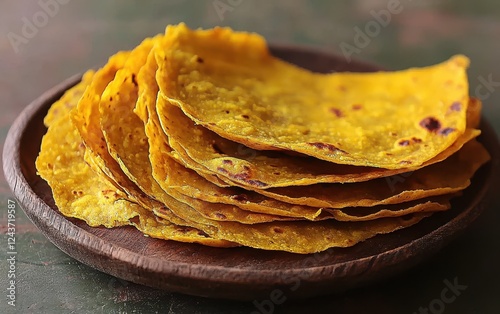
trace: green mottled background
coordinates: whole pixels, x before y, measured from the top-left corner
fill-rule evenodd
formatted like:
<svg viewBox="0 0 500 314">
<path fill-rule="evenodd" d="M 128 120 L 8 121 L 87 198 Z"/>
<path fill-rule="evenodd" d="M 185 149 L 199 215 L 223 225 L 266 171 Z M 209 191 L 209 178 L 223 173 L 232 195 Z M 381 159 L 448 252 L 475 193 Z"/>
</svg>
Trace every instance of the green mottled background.
<svg viewBox="0 0 500 314">
<path fill-rule="evenodd" d="M 13 33 L 22 37 L 23 26 L 43 9 L 40 3 L 48 3 L 56 0 L 0 0 L 0 141 L 2 146 L 11 123 L 27 104 L 46 90 L 66 78 L 103 62 L 115 51 L 132 48 L 144 38 L 163 31 L 167 24 L 185 22 L 192 27 L 230 26 L 238 30 L 254 31 L 262 34 L 271 42 L 308 44 L 339 53 L 341 43 L 354 44 L 355 27 L 362 29 L 375 18 L 371 13 L 386 9 L 390 0 L 313 1 L 291 0 L 272 1 L 260 0 L 148 0 L 63 0 L 48 20 L 20 44 L 12 44 Z M 411 66 L 421 66 L 439 62 L 456 53 L 466 54 L 472 61 L 469 73 L 471 94 L 484 98 L 484 114 L 500 134 L 500 4 L 497 0 L 401 0 L 402 12 L 391 15 L 391 22 L 371 38 L 369 44 L 352 57 L 378 63 L 389 69 L 399 69 Z M 95 271 L 66 256 L 43 237 L 18 208 L 17 213 L 18 286 L 16 309 L 9 307 L 4 297 L 0 295 L 0 314 L 14 311 L 20 313 L 251 313 L 258 310 L 251 302 L 244 303 L 210 300 L 168 293 L 135 285 Z M 468 233 L 453 243 L 429 262 L 404 275 L 375 286 L 350 292 L 344 295 L 317 299 L 298 303 L 287 302 L 274 309 L 274 313 L 418 313 L 420 306 L 427 307 L 434 299 L 439 298 L 446 278 L 452 281 L 455 277 L 468 288 L 444 309 L 443 313 L 496 313 L 500 306 L 498 295 L 500 279 L 499 227 L 498 201 L 495 201 Z M 0 290 L 6 292 L 7 283 L 6 240 L 5 229 L 7 201 L 12 195 L 3 177 L 0 182 L 1 217 Z"/>
</svg>

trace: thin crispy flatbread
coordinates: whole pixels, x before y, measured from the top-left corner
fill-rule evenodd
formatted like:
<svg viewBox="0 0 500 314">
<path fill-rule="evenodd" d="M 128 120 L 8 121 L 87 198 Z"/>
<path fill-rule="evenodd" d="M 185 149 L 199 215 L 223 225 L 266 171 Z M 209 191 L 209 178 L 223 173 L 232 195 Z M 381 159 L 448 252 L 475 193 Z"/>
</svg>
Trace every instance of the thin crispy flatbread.
<svg viewBox="0 0 500 314">
<path fill-rule="evenodd" d="M 167 27 L 161 48 L 156 50 L 156 59 L 159 66 L 157 80 L 162 96 L 182 110 L 190 119 L 226 138 L 255 149 L 273 149 L 294 151 L 339 164 L 395 169 L 417 167 L 436 156 L 457 140 L 466 128 L 466 110 L 469 100 L 466 70 L 470 61 L 464 56 L 455 56 L 438 65 L 392 72 L 316 74 L 279 60 L 269 53 L 265 40 L 259 35 L 233 31 L 227 28 L 193 31 L 181 24 Z"/>
<path fill-rule="evenodd" d="M 65 97 L 66 104 L 62 110 L 54 111 L 49 123 L 49 128 L 42 140 L 40 153 L 36 161 L 36 165 L 39 175 L 46 180 L 52 189 L 55 203 L 61 213 L 66 216 L 81 219 L 91 226 L 104 226 L 108 228 L 129 225 L 133 225 L 143 233 L 156 238 L 187 242 L 200 243 L 206 245 L 220 247 L 234 246 L 234 244 L 227 241 L 213 239 L 197 229 L 178 226 L 164 220 L 160 221 L 149 211 L 127 200 L 127 196 L 105 180 L 98 176 L 84 160 L 85 147 L 77 130 L 72 124 L 69 118 L 69 111 L 76 103 L 83 91 L 78 85 L 74 90 L 70 90 L 71 97 Z"/>
</svg>

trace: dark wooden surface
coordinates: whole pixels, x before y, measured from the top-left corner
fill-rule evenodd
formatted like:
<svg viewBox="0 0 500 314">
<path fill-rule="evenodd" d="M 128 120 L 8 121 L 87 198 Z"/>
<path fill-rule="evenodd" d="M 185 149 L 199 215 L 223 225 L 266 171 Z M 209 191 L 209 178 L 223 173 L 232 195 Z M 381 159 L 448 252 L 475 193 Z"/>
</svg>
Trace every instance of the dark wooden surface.
<svg viewBox="0 0 500 314">
<path fill-rule="evenodd" d="M 499 308 L 500 256 L 499 244 L 500 200 L 495 196 L 485 208 L 483 213 L 463 235 L 441 250 L 429 261 L 409 271 L 378 284 L 336 295 L 300 301 L 278 298 L 281 302 L 269 305 L 271 296 L 248 302 L 220 301 L 155 290 L 107 275 L 77 262 L 55 247 L 24 215 L 18 203 L 16 213 L 17 269 L 17 305 L 15 309 L 8 306 L 3 298 L 0 302 L 1 313 L 273 313 L 413 313 L 439 303 L 448 283 L 456 281 L 466 288 L 452 301 L 444 303 L 443 313 L 497 313 Z M 41 8 L 37 1 L 17 0 L 0 2 L 0 141 L 3 145 L 9 127 L 25 106 L 45 91 L 73 74 L 102 63 L 115 51 L 132 48 L 143 38 L 162 31 L 166 24 L 184 21 L 193 27 L 203 26 L 228 25 L 241 30 L 257 31 L 273 42 L 312 44 L 328 51 L 339 51 L 341 42 L 354 43 L 355 27 L 363 28 L 375 18 L 370 12 L 387 9 L 387 0 L 369 1 L 234 1 L 230 10 L 219 16 L 212 1 L 175 0 L 146 2 L 130 0 L 112 1 L 69 1 L 31 38 L 16 52 L 6 36 L 11 32 L 21 34 L 24 17 L 31 19 Z M 402 1 L 403 11 L 392 16 L 390 23 L 372 37 L 368 45 L 352 56 L 380 64 L 387 68 L 394 69 L 431 64 L 441 61 L 456 53 L 466 53 L 472 61 L 469 73 L 471 94 L 484 98 L 484 113 L 498 134 L 500 130 L 500 95 L 497 82 L 500 78 L 500 68 L 497 61 L 500 48 L 500 7 L 495 0 L 461 1 Z M 7 200 L 15 200 L 5 180 L 0 180 L 2 246 L 7 247 L 6 223 L 7 217 Z M 0 250 L 0 286 L 6 287 L 8 268 L 6 249 Z"/>
<path fill-rule="evenodd" d="M 386 235 L 378 236 L 348 249 L 333 249 L 313 255 L 304 255 L 265 251 L 246 248 L 218 249 L 199 245 L 157 240 L 143 236 L 134 228 L 91 228 L 81 221 L 67 219 L 58 213 L 51 197 L 50 187 L 37 175 L 34 166 L 42 138 L 46 130 L 43 124 L 43 118 L 49 107 L 69 86 L 73 86 L 78 79 L 71 79 L 66 83 L 55 87 L 33 102 L 14 123 L 8 135 L 3 156 L 6 178 L 18 200 L 31 220 L 55 245 L 74 258 L 92 267 L 125 280 L 157 288 L 199 296 L 243 300 L 264 299 L 276 288 L 289 298 L 302 298 L 340 292 L 398 274 L 433 255 L 471 223 L 484 210 L 484 199 L 494 175 L 499 173 L 500 145 L 492 128 L 483 120 L 481 140 L 495 159 L 477 174 L 471 187 L 462 197 L 454 200 L 454 208 L 448 212 L 434 215 L 413 227 Z M 321 54 L 302 48 L 281 47 L 273 50 L 276 55 L 288 61 L 293 60 L 304 67 L 326 72 L 342 70 L 370 71 L 376 67 L 352 62 L 347 64 L 341 56 Z"/>
</svg>

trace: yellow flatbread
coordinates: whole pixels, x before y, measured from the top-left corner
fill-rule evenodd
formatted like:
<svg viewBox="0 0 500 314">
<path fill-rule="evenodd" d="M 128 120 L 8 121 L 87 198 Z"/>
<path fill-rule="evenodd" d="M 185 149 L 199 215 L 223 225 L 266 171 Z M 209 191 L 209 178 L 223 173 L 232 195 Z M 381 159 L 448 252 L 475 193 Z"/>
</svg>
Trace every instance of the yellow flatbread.
<svg viewBox="0 0 500 314">
<path fill-rule="evenodd" d="M 175 222 L 176 217 L 182 219 L 187 225 L 201 230 L 214 237 L 238 243 L 242 245 L 265 250 L 277 250 L 303 254 L 320 252 L 333 247 L 349 247 L 379 234 L 389 233 L 415 224 L 430 214 L 423 213 L 395 218 L 383 218 L 370 221 L 352 222 L 341 222 L 330 220 L 314 222 L 306 221 L 264 223 L 249 225 L 243 225 L 236 222 L 224 222 L 207 219 L 190 207 L 182 203 L 178 202 L 168 205 L 172 212 L 167 209 L 155 209 L 155 214 Z"/>
<path fill-rule="evenodd" d="M 99 104 L 101 100 L 101 96 L 107 86 L 114 78 L 116 73 L 124 67 L 129 57 L 135 58 L 133 55 L 140 54 L 140 50 L 135 50 L 135 52 L 120 52 L 111 57 L 106 65 L 95 73 L 92 81 L 83 94 L 77 105 L 71 112 L 71 119 L 74 125 L 77 129 L 87 149 L 93 152 L 87 156 L 93 158 L 93 163 L 102 170 L 115 186 L 119 188 L 126 193 L 131 200 L 147 208 L 150 208 L 161 205 L 153 200 L 142 192 L 123 172 L 119 165 L 111 156 L 108 151 L 106 142 L 100 126 L 100 119 Z"/>
<path fill-rule="evenodd" d="M 256 34 L 236 32 L 226 28 L 193 31 L 181 24 L 168 27 L 160 49 L 155 50 L 158 67 L 157 80 L 162 96 L 175 105 L 194 121 L 226 138 L 256 149 L 274 149 L 294 151 L 339 164 L 396 169 L 420 166 L 443 151 L 458 139 L 466 127 L 466 111 L 469 99 L 466 69 L 470 61 L 464 56 L 456 56 L 438 65 L 393 72 L 315 74 L 272 57 L 264 39 Z"/>
<path fill-rule="evenodd" d="M 226 28 L 193 31 L 181 24 L 167 28 L 165 34 L 146 39 L 131 51 L 117 53 L 98 71 L 89 71 L 50 108 L 44 121 L 49 130 L 43 139 L 36 165 L 38 171 L 52 189 L 55 202 L 62 215 L 81 219 L 91 226 L 117 227 L 131 225 L 150 237 L 222 247 L 246 246 L 259 249 L 308 254 L 334 248 L 349 247 L 372 237 L 412 226 L 433 213 L 448 210 L 451 206 L 450 201 L 470 185 L 472 175 L 491 158 L 486 149 L 475 139 L 479 134 L 481 102 L 468 96 L 467 58 L 459 55 L 437 65 L 392 72 L 317 74 L 282 61 L 270 55 L 265 39 L 255 34 L 236 32 Z"/>
<path fill-rule="evenodd" d="M 75 90 L 70 91 L 72 96 L 64 99 L 69 104 L 64 106 L 66 113 L 52 111 L 56 119 L 49 119 L 51 122 L 47 134 L 43 137 L 39 156 L 36 161 L 36 165 L 39 175 L 46 180 L 52 189 L 55 202 L 60 212 L 66 216 L 81 219 L 91 226 L 104 226 L 108 228 L 127 225 L 133 225 L 143 233 L 156 238 L 198 243 L 206 245 L 221 247 L 235 246 L 234 244 L 226 241 L 212 239 L 204 233 L 193 228 L 181 227 L 163 220 L 159 222 L 153 214 L 136 204 L 127 201 L 127 196 L 106 181 L 101 179 L 84 161 L 85 147 L 78 132 L 69 119 L 69 109 L 74 106 L 83 90 L 78 85 Z"/>
<path fill-rule="evenodd" d="M 277 187 L 309 185 L 319 183 L 343 183 L 360 182 L 416 170 L 420 168 L 443 160 L 459 149 L 463 143 L 479 134 L 479 131 L 471 130 L 466 130 L 464 134 L 458 138 L 456 144 L 453 144 L 442 153 L 418 167 L 409 167 L 405 169 L 385 169 L 366 167 L 339 165 L 310 157 L 292 156 L 281 153 L 253 150 L 243 145 L 223 138 L 203 127 L 196 124 L 185 116 L 179 108 L 171 105 L 162 98 L 158 98 L 157 105 L 157 111 L 164 131 L 168 139 L 169 145 L 180 155 L 186 166 L 208 174 L 215 174 L 227 183 L 249 189 L 267 189 Z"/>
</svg>

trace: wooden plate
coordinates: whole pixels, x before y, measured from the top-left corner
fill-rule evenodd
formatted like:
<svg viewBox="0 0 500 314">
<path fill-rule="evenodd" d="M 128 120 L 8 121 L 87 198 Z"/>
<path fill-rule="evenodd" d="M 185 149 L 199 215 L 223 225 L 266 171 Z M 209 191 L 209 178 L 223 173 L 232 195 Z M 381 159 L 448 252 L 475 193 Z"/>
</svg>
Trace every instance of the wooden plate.
<svg viewBox="0 0 500 314">
<path fill-rule="evenodd" d="M 348 249 L 333 249 L 313 255 L 302 255 L 245 248 L 219 249 L 198 245 L 159 240 L 145 237 L 131 226 L 113 229 L 91 228 L 81 221 L 64 217 L 56 210 L 48 184 L 36 175 L 35 160 L 38 154 L 42 137 L 46 131 L 42 121 L 50 105 L 79 80 L 81 76 L 76 76 L 49 90 L 25 109 L 10 129 L 3 153 L 4 169 L 8 183 L 30 219 L 55 245 L 74 258 L 94 268 L 126 280 L 162 289 L 200 296 L 245 300 L 278 298 L 281 293 L 288 298 L 301 298 L 331 293 L 370 283 L 406 270 L 437 252 L 476 218 L 484 207 L 484 198 L 499 163 L 500 149 L 495 132 L 483 118 L 481 127 L 483 131 L 480 140 L 492 154 L 493 161 L 481 168 L 462 197 L 455 199 L 451 210 L 433 215 L 413 227 L 373 238 Z M 325 72 L 336 71 L 375 71 L 378 67 L 358 62 L 347 63 L 344 58 L 300 47 L 273 46 L 273 53 L 284 59 L 315 71 Z"/>
</svg>

